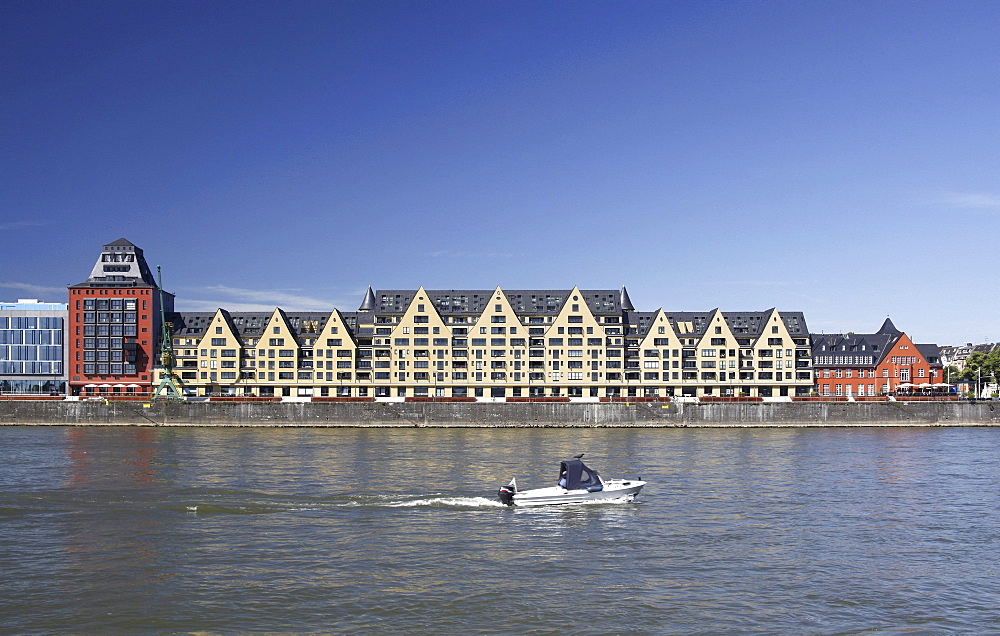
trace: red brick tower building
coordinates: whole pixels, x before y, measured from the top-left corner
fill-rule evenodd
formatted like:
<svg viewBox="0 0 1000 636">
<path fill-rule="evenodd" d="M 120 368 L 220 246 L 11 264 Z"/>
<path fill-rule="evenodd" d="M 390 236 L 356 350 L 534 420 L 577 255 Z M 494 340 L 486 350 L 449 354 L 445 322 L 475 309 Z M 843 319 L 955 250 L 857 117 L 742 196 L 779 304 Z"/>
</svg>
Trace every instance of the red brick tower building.
<svg viewBox="0 0 1000 636">
<path fill-rule="evenodd" d="M 117 395 L 146 394 L 152 392 L 153 374 L 160 330 L 159 294 L 156 282 L 144 258 L 142 250 L 123 238 L 103 246 L 101 254 L 88 279 L 81 283 L 70 286 L 67 331 L 69 384 L 71 395 L 113 397 Z M 163 292 L 164 311 L 173 311 L 173 295 Z"/>
</svg>

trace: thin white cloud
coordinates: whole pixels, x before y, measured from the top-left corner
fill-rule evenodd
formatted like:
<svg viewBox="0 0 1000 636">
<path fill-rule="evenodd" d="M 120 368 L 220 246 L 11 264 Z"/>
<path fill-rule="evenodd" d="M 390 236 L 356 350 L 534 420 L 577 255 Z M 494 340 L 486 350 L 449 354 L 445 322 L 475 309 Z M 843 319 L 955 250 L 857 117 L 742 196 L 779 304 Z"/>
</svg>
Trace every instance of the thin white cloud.
<svg viewBox="0 0 1000 636">
<path fill-rule="evenodd" d="M 285 310 L 300 311 L 327 311 L 338 305 L 329 299 L 322 299 L 296 294 L 286 290 L 257 290 L 237 288 L 221 285 L 182 289 L 177 296 L 176 305 L 190 311 L 212 311 L 220 307 L 232 311 L 269 311 L 278 306 Z"/>
<path fill-rule="evenodd" d="M 1000 195 L 987 193 L 945 193 L 941 198 L 942 203 L 951 207 L 967 209 L 994 210 L 1000 211 Z"/>
<path fill-rule="evenodd" d="M 58 295 L 60 300 L 56 302 L 63 302 L 67 296 L 67 287 L 49 287 L 17 282 L 0 282 L 0 288 L 4 288 L 20 290 L 40 297 L 47 295 Z"/>
<path fill-rule="evenodd" d="M 183 298 L 177 298 L 175 304 L 176 311 L 193 312 L 215 312 L 217 309 L 222 308 L 232 312 L 260 312 L 269 313 L 274 310 L 275 305 L 267 305 L 214 300 L 194 300 Z"/>
</svg>

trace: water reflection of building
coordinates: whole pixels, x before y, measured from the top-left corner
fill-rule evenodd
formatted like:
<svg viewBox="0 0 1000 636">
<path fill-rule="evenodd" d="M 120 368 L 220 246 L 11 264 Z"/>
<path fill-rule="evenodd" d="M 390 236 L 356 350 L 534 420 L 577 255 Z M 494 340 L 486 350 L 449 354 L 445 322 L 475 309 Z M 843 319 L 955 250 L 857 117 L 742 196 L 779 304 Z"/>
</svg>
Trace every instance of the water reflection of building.
<svg viewBox="0 0 1000 636">
<path fill-rule="evenodd" d="M 110 429 L 99 428 L 75 427 L 67 430 L 67 443 L 66 454 L 69 461 L 68 484 L 72 486 L 84 483 L 106 482 L 107 487 L 116 490 L 141 486 L 157 481 L 156 470 L 157 438 L 155 429 L 143 427 L 113 429 L 115 433 L 113 441 L 106 436 Z"/>
<path fill-rule="evenodd" d="M 67 316 L 67 305 L 63 303 L 51 303 L 30 299 L 20 299 L 16 302 L 0 302 L 0 394 L 15 395 L 57 395 L 65 393 L 66 383 L 66 350 L 64 346 L 64 328 Z"/>
<path fill-rule="evenodd" d="M 171 533 L 165 531 L 173 515 L 163 507 L 163 476 L 159 474 L 160 433 L 154 429 L 141 428 L 70 427 L 65 432 L 66 475 L 65 496 L 74 513 L 63 517 L 59 523 L 65 567 L 68 572 L 83 573 L 89 597 L 104 599 L 105 606 L 118 608 L 125 613 L 139 606 L 151 614 L 161 613 L 160 605 L 166 602 L 159 593 L 162 581 L 171 574 L 175 559 L 169 552 Z M 100 622 L 101 631 L 114 630 L 115 611 L 109 610 L 98 613 L 90 607 L 80 607 L 76 619 L 91 627 L 76 625 L 76 631 L 96 631 Z M 80 593 L 72 576 L 59 578 L 57 584 L 69 598 Z"/>
</svg>

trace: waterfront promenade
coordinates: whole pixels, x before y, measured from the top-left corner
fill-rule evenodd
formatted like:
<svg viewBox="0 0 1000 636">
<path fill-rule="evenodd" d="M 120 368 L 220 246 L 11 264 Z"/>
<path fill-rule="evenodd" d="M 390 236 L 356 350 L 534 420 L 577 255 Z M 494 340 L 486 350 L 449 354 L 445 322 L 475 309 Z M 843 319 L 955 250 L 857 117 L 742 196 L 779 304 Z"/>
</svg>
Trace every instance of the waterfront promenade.
<svg viewBox="0 0 1000 636">
<path fill-rule="evenodd" d="M 0 425 L 72 425 L 328 427 L 782 427 L 879 426 L 1000 426 L 1000 403 L 988 401 L 807 402 L 705 403 L 666 402 L 576 403 L 450 403 L 428 402 L 212 402 L 50 401 L 0 400 Z"/>
</svg>

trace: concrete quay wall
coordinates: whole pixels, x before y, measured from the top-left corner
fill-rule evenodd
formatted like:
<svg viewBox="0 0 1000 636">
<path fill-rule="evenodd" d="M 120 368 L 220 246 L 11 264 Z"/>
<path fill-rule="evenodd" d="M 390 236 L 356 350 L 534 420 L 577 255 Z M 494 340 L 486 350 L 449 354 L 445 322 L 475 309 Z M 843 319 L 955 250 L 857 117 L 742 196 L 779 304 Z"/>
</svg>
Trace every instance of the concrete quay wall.
<svg viewBox="0 0 1000 636">
<path fill-rule="evenodd" d="M 1000 402 L 830 402 L 720 403 L 699 404 L 687 403 L 338 403 L 155 402 L 147 405 L 137 402 L 13 401 L 0 401 L 0 425 L 68 425 L 193 426 L 408 427 L 816 427 L 839 426 L 1000 426 Z"/>
</svg>

